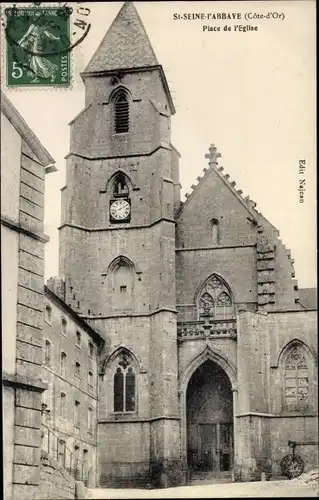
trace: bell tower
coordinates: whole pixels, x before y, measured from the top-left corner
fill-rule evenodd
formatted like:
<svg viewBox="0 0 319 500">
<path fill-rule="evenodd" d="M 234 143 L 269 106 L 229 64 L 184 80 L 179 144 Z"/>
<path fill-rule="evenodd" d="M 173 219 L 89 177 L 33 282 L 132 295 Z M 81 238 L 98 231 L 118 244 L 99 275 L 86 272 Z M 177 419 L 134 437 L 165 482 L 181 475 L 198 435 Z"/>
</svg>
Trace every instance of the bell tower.
<svg viewBox="0 0 319 500">
<path fill-rule="evenodd" d="M 71 123 L 70 151 L 67 157 L 66 185 L 62 190 L 62 222 L 60 228 L 60 274 L 65 280 L 65 301 L 106 339 L 106 346 L 101 358 L 98 428 L 99 463 L 98 484 L 103 485 L 133 484 L 144 483 L 150 475 L 154 484 L 163 487 L 181 482 L 180 450 L 180 426 L 178 399 L 176 306 L 175 291 L 175 213 L 180 204 L 179 154 L 171 143 L 170 122 L 175 110 L 163 69 L 157 60 L 138 13 L 131 2 L 125 2 L 82 75 L 85 88 L 85 107 Z"/>
</svg>

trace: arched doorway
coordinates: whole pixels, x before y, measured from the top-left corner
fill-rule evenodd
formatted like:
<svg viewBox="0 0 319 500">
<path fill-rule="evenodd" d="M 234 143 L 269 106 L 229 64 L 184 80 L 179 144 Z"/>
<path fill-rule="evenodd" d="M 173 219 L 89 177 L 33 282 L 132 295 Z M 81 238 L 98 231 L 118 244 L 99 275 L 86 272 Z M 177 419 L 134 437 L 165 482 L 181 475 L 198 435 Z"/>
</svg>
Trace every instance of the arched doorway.
<svg viewBox="0 0 319 500">
<path fill-rule="evenodd" d="M 208 359 L 197 368 L 191 377 L 188 384 L 186 394 L 187 447 L 187 459 L 188 465 L 191 469 L 201 471 L 209 471 L 215 477 L 230 475 L 233 465 L 233 396 L 231 383 L 225 371 L 214 361 Z"/>
</svg>

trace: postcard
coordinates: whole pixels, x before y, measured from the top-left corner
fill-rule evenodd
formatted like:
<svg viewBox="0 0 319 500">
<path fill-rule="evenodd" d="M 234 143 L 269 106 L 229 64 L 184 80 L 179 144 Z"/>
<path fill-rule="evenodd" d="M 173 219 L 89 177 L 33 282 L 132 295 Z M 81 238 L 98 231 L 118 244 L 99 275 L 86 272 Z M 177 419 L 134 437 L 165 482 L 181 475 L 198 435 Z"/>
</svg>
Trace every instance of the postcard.
<svg viewBox="0 0 319 500">
<path fill-rule="evenodd" d="M 311 0 L 263 1 L 54 2 L 4 3 L 1 8 L 1 179 L 2 338 L 5 498 L 105 498 L 315 496 L 318 479 L 316 224 L 315 2 Z"/>
</svg>

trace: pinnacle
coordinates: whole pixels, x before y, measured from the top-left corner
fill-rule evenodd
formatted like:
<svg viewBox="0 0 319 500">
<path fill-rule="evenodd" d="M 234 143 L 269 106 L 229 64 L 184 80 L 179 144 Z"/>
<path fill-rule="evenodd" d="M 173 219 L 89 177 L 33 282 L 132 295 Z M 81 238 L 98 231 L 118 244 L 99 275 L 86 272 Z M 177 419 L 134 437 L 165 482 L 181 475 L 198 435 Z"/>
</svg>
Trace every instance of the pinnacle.
<svg viewBox="0 0 319 500">
<path fill-rule="evenodd" d="M 131 2 L 125 2 L 110 27 L 90 61 L 84 72 L 95 72 L 106 71 L 129 68 L 135 68 L 159 65 L 140 17 L 133 3 Z"/>
</svg>

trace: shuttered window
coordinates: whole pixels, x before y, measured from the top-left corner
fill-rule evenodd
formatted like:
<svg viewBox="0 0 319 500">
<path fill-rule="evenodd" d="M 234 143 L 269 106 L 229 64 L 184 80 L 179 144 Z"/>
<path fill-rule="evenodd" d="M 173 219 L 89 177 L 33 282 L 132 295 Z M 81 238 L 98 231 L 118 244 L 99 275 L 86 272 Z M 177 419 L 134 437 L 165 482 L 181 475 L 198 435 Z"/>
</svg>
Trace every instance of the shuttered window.
<svg viewBox="0 0 319 500">
<path fill-rule="evenodd" d="M 115 133 L 125 133 L 129 131 L 129 107 L 128 96 L 124 91 L 120 91 L 116 96 L 114 101 L 115 117 Z"/>
</svg>

